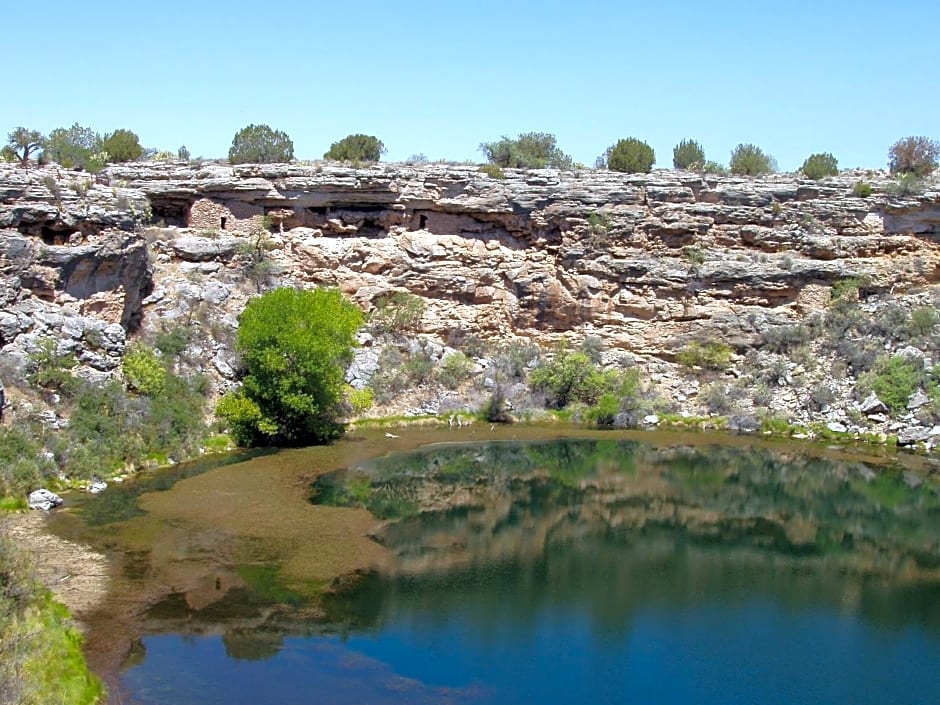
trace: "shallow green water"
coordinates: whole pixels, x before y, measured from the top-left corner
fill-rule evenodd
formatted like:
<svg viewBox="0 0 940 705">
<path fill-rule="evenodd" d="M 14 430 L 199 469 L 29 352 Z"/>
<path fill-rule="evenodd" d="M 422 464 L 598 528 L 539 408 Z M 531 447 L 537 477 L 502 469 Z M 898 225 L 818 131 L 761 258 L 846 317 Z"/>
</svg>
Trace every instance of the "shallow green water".
<svg viewBox="0 0 940 705">
<path fill-rule="evenodd" d="M 655 444 L 597 439 L 440 445 L 362 463 L 318 479 L 309 489 L 313 503 L 366 506 L 385 521 L 373 532 L 391 558 L 352 589 L 327 598 L 323 615 L 281 580 L 278 562 L 239 566 L 240 586 L 203 605 L 174 593 L 149 609 L 136 658 L 121 677 L 129 695 L 139 703 L 451 702 L 940 703 L 940 487 L 936 475 L 824 459 L 792 450 Z"/>
</svg>

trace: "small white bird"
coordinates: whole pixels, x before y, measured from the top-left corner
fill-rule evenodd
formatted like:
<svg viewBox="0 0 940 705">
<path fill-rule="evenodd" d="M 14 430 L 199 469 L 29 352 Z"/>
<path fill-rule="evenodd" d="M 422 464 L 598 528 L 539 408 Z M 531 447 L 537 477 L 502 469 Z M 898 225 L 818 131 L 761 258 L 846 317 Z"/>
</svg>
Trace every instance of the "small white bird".
<svg viewBox="0 0 940 705">
<path fill-rule="evenodd" d="M 391 432 L 387 432 L 383 435 L 388 438 L 399 438 L 400 436 L 390 433 Z"/>
</svg>

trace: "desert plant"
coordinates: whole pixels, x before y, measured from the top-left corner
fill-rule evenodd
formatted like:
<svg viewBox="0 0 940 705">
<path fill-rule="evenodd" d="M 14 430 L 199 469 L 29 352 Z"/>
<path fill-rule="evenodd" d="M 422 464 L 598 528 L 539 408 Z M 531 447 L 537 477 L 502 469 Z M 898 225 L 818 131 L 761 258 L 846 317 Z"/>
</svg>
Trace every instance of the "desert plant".
<svg viewBox="0 0 940 705">
<path fill-rule="evenodd" d="M 491 178 L 496 179 L 505 179 L 506 176 L 502 168 L 496 164 L 487 164 L 480 166 L 479 171 Z"/>
<path fill-rule="evenodd" d="M 862 198 L 867 198 L 871 196 L 873 191 L 872 186 L 869 182 L 863 181 L 858 181 L 853 187 L 852 192 L 854 196 Z"/>
<path fill-rule="evenodd" d="M 558 148 L 555 135 L 547 133 L 532 132 L 519 134 L 515 139 L 504 136 L 496 142 L 482 143 L 479 148 L 484 154 L 489 163 L 504 168 L 547 168 L 570 169 L 572 164 L 571 157 Z"/>
<path fill-rule="evenodd" d="M 132 131 L 123 129 L 119 129 L 112 133 L 106 135 L 101 145 L 101 150 L 108 154 L 110 161 L 120 163 L 137 160 L 143 155 L 144 151 L 139 141 L 139 137 Z"/>
<path fill-rule="evenodd" d="M 455 389 L 472 376 L 474 364 L 464 353 L 458 351 L 449 354 L 444 357 L 439 373 L 439 379 L 444 386 L 450 389 Z"/>
<path fill-rule="evenodd" d="M 155 350 L 145 344 L 138 342 L 130 347 L 126 352 L 122 361 L 122 370 L 126 386 L 131 390 L 147 396 L 154 397 L 160 394 L 166 387 L 168 373 L 164 364 Z"/>
<path fill-rule="evenodd" d="M 923 381 L 924 373 L 921 365 L 900 355 L 894 356 L 883 355 L 877 360 L 873 369 L 860 376 L 858 383 L 859 392 L 864 396 L 873 391 L 886 406 L 895 413 L 904 410 L 910 397 Z"/>
<path fill-rule="evenodd" d="M 377 137 L 363 134 L 353 134 L 345 137 L 339 141 L 332 144 L 330 148 L 324 155 L 324 159 L 354 162 L 378 162 L 386 150 L 383 144 Z"/>
<path fill-rule="evenodd" d="M 384 295 L 377 299 L 369 318 L 369 326 L 378 334 L 400 334 L 406 331 L 416 329 L 426 309 L 426 301 L 422 297 L 406 292 L 396 292 L 389 295 Z"/>
<path fill-rule="evenodd" d="M 833 176 L 839 174 L 838 161 L 831 153 L 817 153 L 809 156 L 802 165 L 801 170 L 806 177 L 813 180 L 817 180 L 827 176 Z"/>
<path fill-rule="evenodd" d="M 902 196 L 919 195 L 923 193 L 925 189 L 925 184 L 923 178 L 912 172 L 899 173 L 893 182 L 889 184 L 886 190 L 893 195 Z"/>
<path fill-rule="evenodd" d="M 557 352 L 552 360 L 542 363 L 529 374 L 529 382 L 533 389 L 544 393 L 549 406 L 560 409 L 575 401 L 593 404 L 604 391 L 606 380 L 602 371 L 592 362 L 587 354 L 582 352 L 573 352 L 563 348 Z"/>
<path fill-rule="evenodd" d="M 696 169 L 704 167 L 706 163 L 704 151 L 700 144 L 693 140 L 689 139 L 684 139 L 675 146 L 673 152 L 673 166 L 677 169 Z"/>
<path fill-rule="evenodd" d="M 869 285 L 870 281 L 867 276 L 859 276 L 855 277 L 849 277 L 837 280 L 832 285 L 830 292 L 831 301 L 835 302 L 844 300 L 849 301 L 858 300 L 862 288 Z"/>
<path fill-rule="evenodd" d="M 69 128 L 59 128 L 52 131 L 46 139 L 43 152 L 45 157 L 57 163 L 66 168 L 87 169 L 91 158 L 102 151 L 102 141 L 100 136 L 90 128 L 80 126 L 76 123 Z"/>
<path fill-rule="evenodd" d="M 899 140 L 889 148 L 889 168 L 891 173 L 906 174 L 912 174 L 919 177 L 926 177 L 937 167 L 940 154 L 940 143 L 923 136 L 911 136 Z"/>
<path fill-rule="evenodd" d="M 635 138 L 631 137 L 619 141 L 607 149 L 603 158 L 605 167 L 613 171 L 627 173 L 649 173 L 655 161 L 655 152 L 647 143 Z"/>
<path fill-rule="evenodd" d="M 764 152 L 754 144 L 741 144 L 737 145 L 731 153 L 729 167 L 731 174 L 753 176 L 772 173 L 776 171 L 776 164 L 774 158 Z"/>
<path fill-rule="evenodd" d="M 249 163 L 279 163 L 288 162 L 293 159 L 293 142 L 285 132 L 273 129 L 265 124 L 256 125 L 250 124 L 237 132 L 233 139 L 229 152 L 229 160 L 232 164 Z"/>
<path fill-rule="evenodd" d="M 190 151 L 184 144 L 178 148 L 177 153 L 177 158 L 182 161 L 190 161 L 191 157 Z"/>
<path fill-rule="evenodd" d="M 675 358 L 679 364 L 690 369 L 696 367 L 714 370 L 723 370 L 728 367 L 733 350 L 729 345 L 719 342 L 712 342 L 702 343 L 698 341 L 692 341 L 679 350 Z"/>
<path fill-rule="evenodd" d="M 927 336 L 932 332 L 940 321 L 940 313 L 935 306 L 923 306 L 915 309 L 911 312 L 908 325 L 912 334 L 919 336 Z"/>
<path fill-rule="evenodd" d="M 44 145 L 45 140 L 42 134 L 38 131 L 34 130 L 30 130 L 24 127 L 16 127 L 8 136 L 8 142 L 7 146 L 13 157 L 19 160 L 22 166 L 26 166 L 31 155 L 42 150 Z"/>
</svg>

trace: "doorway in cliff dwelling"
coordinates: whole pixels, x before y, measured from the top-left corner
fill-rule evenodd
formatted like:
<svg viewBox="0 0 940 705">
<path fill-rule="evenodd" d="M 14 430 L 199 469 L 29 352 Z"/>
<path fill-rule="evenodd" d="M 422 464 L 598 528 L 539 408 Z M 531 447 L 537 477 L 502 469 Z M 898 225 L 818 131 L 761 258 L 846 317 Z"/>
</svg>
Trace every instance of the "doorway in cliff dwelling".
<svg viewBox="0 0 940 705">
<path fill-rule="evenodd" d="M 226 227 L 227 217 L 223 216 L 220 219 L 220 229 L 225 231 Z"/>
<path fill-rule="evenodd" d="M 422 230 L 426 228 L 427 220 L 427 216 L 423 214 L 422 213 L 419 217 L 419 225 L 418 229 Z"/>
</svg>

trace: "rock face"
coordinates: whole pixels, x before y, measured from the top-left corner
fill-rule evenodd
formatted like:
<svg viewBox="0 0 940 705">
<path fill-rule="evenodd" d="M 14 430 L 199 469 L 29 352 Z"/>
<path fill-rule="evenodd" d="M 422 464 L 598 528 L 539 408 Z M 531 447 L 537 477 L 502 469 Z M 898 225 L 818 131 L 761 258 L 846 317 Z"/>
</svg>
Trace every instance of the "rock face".
<svg viewBox="0 0 940 705">
<path fill-rule="evenodd" d="M 934 182 L 920 196 L 891 196 L 888 175 L 860 172 L 813 182 L 786 174 L 757 179 L 668 171 L 631 175 L 602 171 L 506 170 L 506 179 L 491 179 L 473 166 L 380 164 L 359 169 L 328 163 L 309 165 L 238 165 L 148 163 L 113 166 L 95 178 L 51 167 L 29 170 L 0 165 L 0 350 L 22 360 L 43 337 L 53 337 L 60 349 L 76 352 L 89 374 L 107 374 L 118 365 L 128 333 L 177 323 L 208 333 L 189 353 L 222 389 L 238 374 L 230 347 L 238 316 L 248 298 L 273 285 L 336 285 L 367 310 L 385 293 L 407 291 L 427 301 L 420 331 L 442 343 L 473 334 L 491 341 L 523 336 L 543 345 L 593 336 L 647 367 L 654 378 L 688 340 L 720 340 L 742 351 L 770 328 L 797 322 L 829 305 L 832 284 L 854 278 L 867 300 L 915 294 L 922 305 L 940 276 L 940 190 Z M 362 387 L 378 360 L 373 352 L 361 358 L 354 382 Z M 799 372 L 791 365 L 772 382 L 786 388 Z M 863 179 L 875 190 L 868 199 L 854 195 L 854 186 Z M 696 392 L 679 383 L 675 398 Z M 881 414 L 875 401 L 864 413 Z"/>
</svg>

